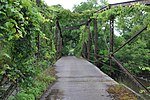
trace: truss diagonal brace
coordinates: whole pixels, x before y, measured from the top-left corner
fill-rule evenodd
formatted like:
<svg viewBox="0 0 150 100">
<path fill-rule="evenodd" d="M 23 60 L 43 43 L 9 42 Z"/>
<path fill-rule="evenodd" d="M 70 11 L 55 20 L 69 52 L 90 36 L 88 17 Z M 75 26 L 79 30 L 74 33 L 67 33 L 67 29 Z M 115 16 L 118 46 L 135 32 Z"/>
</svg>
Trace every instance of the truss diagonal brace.
<svg viewBox="0 0 150 100">
<path fill-rule="evenodd" d="M 141 88 L 147 91 L 147 93 L 150 93 L 150 91 L 139 81 L 137 81 L 139 80 L 135 77 L 125 68 L 124 67 L 121 63 L 122 62 L 120 62 L 112 56 L 111 55 L 111 59 L 115 62 L 116 62 L 116 63 L 128 76 Z"/>
<path fill-rule="evenodd" d="M 145 30 L 147 29 L 147 26 L 144 27 L 133 36 L 128 40 L 121 46 L 112 53 L 109 55 L 114 55 L 116 53 L 126 45 L 129 43 L 138 36 Z"/>
</svg>

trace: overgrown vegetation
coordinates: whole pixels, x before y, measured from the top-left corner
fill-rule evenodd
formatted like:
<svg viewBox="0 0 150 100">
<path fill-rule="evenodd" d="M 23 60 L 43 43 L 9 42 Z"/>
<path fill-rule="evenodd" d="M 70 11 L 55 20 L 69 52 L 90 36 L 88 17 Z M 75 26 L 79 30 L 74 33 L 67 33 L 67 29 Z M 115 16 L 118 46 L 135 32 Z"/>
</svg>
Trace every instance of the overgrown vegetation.
<svg viewBox="0 0 150 100">
<path fill-rule="evenodd" d="M 50 84 L 54 82 L 56 79 L 55 72 L 54 68 L 51 68 L 51 67 L 47 69 L 41 73 L 37 75 L 37 76 L 32 85 L 27 87 L 28 88 L 21 88 L 21 90 L 14 98 L 13 96 L 9 97 L 9 99 L 7 100 L 35 100 L 40 98 L 40 97 Z"/>
<path fill-rule="evenodd" d="M 115 100 L 138 100 L 138 97 L 133 93 L 129 90 L 123 86 L 121 85 L 114 85 L 116 86 L 111 86 L 107 89 L 108 93 L 110 93 L 111 94 L 114 99 L 115 97 Z"/>
<path fill-rule="evenodd" d="M 0 59 L 1 63 L 1 70 L 0 74 L 4 77 L 8 77 L 10 81 L 17 82 L 23 82 L 27 80 L 32 80 L 32 77 L 41 69 L 39 68 L 44 69 L 41 65 L 43 64 L 47 65 L 52 64 L 54 63 L 55 53 L 55 49 L 53 41 L 53 36 L 51 32 L 47 31 L 50 28 L 46 29 L 44 26 L 45 30 L 39 25 L 43 25 L 46 26 L 51 24 L 51 21 L 48 19 L 38 11 L 39 8 L 37 7 L 35 3 L 29 0 L 20 0 L 16 1 L 12 0 L 2 0 L 1 3 L 1 7 L 0 11 L 1 15 L 0 19 L 1 23 L 0 29 L 1 35 L 0 33 L 1 39 L 1 45 L 0 43 L 1 49 L 0 56 L 2 57 Z M 40 42 L 41 48 L 40 47 L 40 52 L 38 52 L 37 47 L 37 42 Z M 37 38 L 38 34 L 40 34 L 40 41 L 37 41 L 36 36 Z M 39 55 L 39 57 L 36 56 Z M 41 54 L 36 54 L 39 53 Z"/>
<path fill-rule="evenodd" d="M 148 72 L 149 66 L 149 54 L 150 50 L 149 45 L 149 36 L 150 31 L 149 22 L 150 19 L 149 14 L 150 9 L 149 7 L 144 5 L 137 4 L 130 7 L 120 7 L 122 6 L 111 8 L 110 10 L 104 11 L 100 13 L 95 13 L 91 14 L 90 18 L 92 19 L 96 18 L 99 24 L 98 25 L 98 54 L 102 56 L 109 55 L 109 45 L 110 30 L 109 26 L 110 24 L 109 22 L 112 15 L 115 19 L 115 28 L 117 35 L 115 33 L 114 42 L 115 40 L 114 46 L 114 50 L 116 49 L 124 43 L 138 31 L 142 29 L 144 26 L 148 25 L 148 26 L 147 30 L 143 32 L 140 36 L 129 44 L 124 47 L 121 51 L 117 52 L 115 56 L 117 57 L 130 72 L 137 75 L 147 70 Z M 91 40 L 88 40 L 89 35 L 85 28 L 82 28 L 83 26 L 79 29 L 81 30 L 80 35 L 80 40 L 78 41 L 78 45 L 75 50 L 77 51 L 77 54 L 79 54 L 87 52 L 88 45 L 88 41 L 91 41 L 90 52 L 90 53 L 94 53 L 95 45 L 94 41 L 95 43 L 94 25 L 92 21 L 91 24 L 90 28 L 91 34 Z M 105 66 L 105 65 L 101 67 L 107 72 L 109 70 L 113 72 L 115 70 L 110 68 L 112 67 Z M 108 59 L 106 58 L 101 60 L 103 61 L 102 62 L 108 63 Z M 93 60 L 94 56 L 93 54 L 89 57 Z M 81 6 L 85 6 L 84 3 L 83 5 L 79 5 Z M 86 7 L 81 7 L 83 8 L 81 9 L 86 8 Z M 85 12 L 87 9 L 84 10 L 84 11 Z M 82 46 L 85 45 L 87 46 Z"/>
<path fill-rule="evenodd" d="M 12 82 L 21 88 L 21 90 L 25 91 L 25 89 L 29 89 L 32 86 L 36 86 L 31 89 L 40 89 L 36 91 L 41 93 L 42 88 L 46 88 L 46 83 L 44 83 L 44 81 L 37 80 L 36 83 L 33 81 L 38 74 L 50 66 L 54 63 L 56 58 L 55 57 L 56 49 L 55 51 L 54 38 L 53 31 L 49 29 L 54 27 L 54 24 L 52 20 L 50 20 L 50 16 L 44 12 L 44 13 L 41 11 L 45 11 L 50 8 L 42 2 L 38 4 L 42 6 L 42 7 L 38 6 L 37 5 L 35 1 L 27 0 L 0 0 L 0 22 L 1 20 L 0 27 L 0 78 L 1 82 L 0 85 L 4 85 L 2 84 L 7 80 L 11 82 Z M 51 77 L 46 76 L 45 79 L 52 81 Z M 38 92 L 34 95 L 37 96 Z M 42 8 L 43 6 L 46 8 Z M 40 87 L 35 87 L 38 86 Z"/>
<path fill-rule="evenodd" d="M 119 73 L 125 73 L 120 69 L 118 68 L 116 63 L 112 63 L 113 68 L 109 66 L 109 60 L 108 55 L 113 52 L 110 52 L 110 23 L 110 19 L 114 19 L 115 32 L 114 39 L 114 51 L 117 49 L 127 41 L 135 34 L 139 31 L 144 27 L 147 26 L 147 29 L 140 34 L 139 36 L 124 47 L 119 51 L 112 56 L 114 56 L 121 62 L 126 69 L 135 76 L 142 77 L 149 80 L 150 73 L 149 69 L 150 63 L 150 56 L 149 54 L 150 50 L 149 45 L 150 27 L 149 22 L 150 24 L 150 7 L 139 3 L 135 4 L 131 6 L 122 7 L 122 6 L 115 7 L 111 7 L 111 9 L 104 11 L 98 13 L 99 8 L 96 8 L 97 2 L 94 0 L 88 0 L 88 2 L 84 3 L 82 3 L 79 5 L 74 7 L 74 11 L 77 12 L 81 13 L 81 10 L 85 15 L 88 23 L 80 27 L 79 35 L 80 37 L 77 43 L 77 48 L 76 46 L 75 52 L 77 56 L 82 56 L 86 58 L 99 66 L 101 70 L 102 70 L 106 73 L 113 76 L 120 75 L 122 75 Z M 88 9 L 88 4 L 85 4 L 89 3 L 90 7 Z M 95 24 L 95 23 L 95 18 L 97 22 L 97 24 Z M 105 5 L 107 5 L 107 2 L 105 2 Z M 91 21 L 87 20 L 89 19 L 93 20 Z M 93 3 L 93 6 L 90 5 Z M 88 15 L 85 14 L 88 12 Z M 90 28 L 89 26 L 88 24 L 90 24 Z M 96 27 L 95 25 L 97 25 L 97 29 Z M 98 6 L 101 7 L 101 5 Z M 84 16 L 83 19 L 84 21 Z"/>
<path fill-rule="evenodd" d="M 46 5 L 43 1 L 39 0 L 0 0 L 0 66 L 0 77 L 1 83 L 6 79 L 13 82 L 14 84 L 18 84 L 23 90 L 17 97 L 24 95 L 25 96 L 30 95 L 32 99 L 41 93 L 42 89 L 46 87 L 46 85 L 42 87 L 41 84 L 45 83 L 38 75 L 39 73 L 49 67 L 47 66 L 53 65 L 57 57 L 64 55 L 71 55 L 82 56 L 93 62 L 98 65 L 101 69 L 110 75 L 116 73 L 116 69 L 119 70 L 118 68 L 114 67 L 108 67 L 109 59 L 105 56 L 109 56 L 109 50 L 110 42 L 109 44 L 110 32 L 110 18 L 115 18 L 115 32 L 120 34 L 114 36 L 114 49 L 116 49 L 128 40 L 134 34 L 142 28 L 147 25 L 147 29 L 137 38 L 127 45 L 114 55 L 118 59 L 122 62 L 125 67 L 134 75 L 144 77 L 144 75 L 150 74 L 150 35 L 150 7 L 145 5 L 137 4 L 130 6 L 124 7 L 120 6 L 116 7 L 112 7 L 111 9 L 105 11 L 99 12 L 99 9 L 108 4 L 105 0 L 100 0 L 101 4 L 96 0 L 87 0 L 87 2 L 83 2 L 78 5 L 74 6 L 73 11 L 68 10 L 64 9 L 61 5 L 55 5 L 50 7 Z M 29 93 L 31 86 L 37 86 L 40 88 L 33 87 L 33 90 L 40 89 L 35 93 Z M 39 77 L 38 83 L 34 83 L 35 77 Z M 51 77 L 47 77 L 43 80 L 51 80 Z M 111 65 L 116 66 L 116 64 L 114 63 Z"/>
</svg>

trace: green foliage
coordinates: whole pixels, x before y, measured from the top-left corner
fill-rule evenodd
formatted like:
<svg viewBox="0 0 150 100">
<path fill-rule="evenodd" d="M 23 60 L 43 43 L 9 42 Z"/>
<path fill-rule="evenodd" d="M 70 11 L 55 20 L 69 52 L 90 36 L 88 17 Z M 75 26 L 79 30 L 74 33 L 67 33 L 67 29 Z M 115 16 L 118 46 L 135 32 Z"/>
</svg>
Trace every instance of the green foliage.
<svg viewBox="0 0 150 100">
<path fill-rule="evenodd" d="M 39 71 L 44 69 L 55 62 L 55 55 L 56 51 L 55 49 L 53 36 L 52 32 L 49 31 L 49 26 L 52 27 L 53 22 L 52 20 L 48 20 L 48 15 L 44 15 L 39 11 L 43 11 L 44 8 L 37 7 L 37 6 L 34 1 L 28 0 L 1 0 L 0 3 L 0 22 L 1 20 L 0 29 L 0 75 L 1 79 L 4 76 L 15 83 L 17 83 L 23 87 L 30 86 L 32 83 L 33 79 L 37 74 Z M 38 33 L 40 36 L 40 41 L 39 41 L 41 46 L 40 49 L 40 60 L 36 58 L 37 51 L 38 53 L 37 46 L 37 39 Z M 50 8 L 46 5 L 45 4 L 46 10 Z M 41 4 L 43 3 L 42 1 Z M 37 61 L 39 60 L 40 62 Z"/>
<path fill-rule="evenodd" d="M 115 70 L 109 66 L 104 65 L 104 67 L 103 65 L 100 69 L 102 70 L 109 75 L 110 75 L 115 72 Z"/>
<path fill-rule="evenodd" d="M 114 17 L 115 19 L 115 26 L 117 31 L 119 32 L 120 36 L 114 36 L 115 41 L 114 48 L 115 49 L 116 49 L 122 45 L 124 43 L 132 36 L 138 31 L 142 29 L 145 25 L 148 25 L 148 27 L 146 31 L 142 32 L 142 33 L 138 38 L 133 40 L 130 44 L 127 45 L 120 51 L 115 55 L 122 63 L 123 61 L 123 65 L 128 69 L 134 74 L 139 74 L 143 72 L 143 70 L 149 70 L 149 56 L 150 44 L 149 46 L 150 40 L 149 42 L 150 30 L 149 24 L 150 20 L 149 18 L 150 11 L 150 7 L 148 6 L 142 5 L 138 3 L 134 5 L 133 5 L 130 7 L 126 6 L 126 7 L 119 6 L 117 7 L 113 7 L 110 9 L 99 13 L 95 13 L 90 15 L 88 15 L 88 18 L 97 18 L 99 23 L 98 26 L 99 27 L 98 34 L 98 43 L 99 55 L 109 55 L 109 40 L 110 28 L 109 30 L 110 25 L 109 22 L 110 18 Z M 81 52 L 84 52 L 83 47 L 83 46 L 87 41 L 87 34 L 86 37 L 84 32 L 84 36 L 82 32 L 82 31 L 80 33 L 80 38 L 77 46 L 75 50 L 76 54 L 81 56 Z M 75 11 L 80 11 L 77 9 L 79 9 L 84 13 L 89 8 L 84 9 L 86 3 L 81 3 L 80 5 L 76 6 L 75 7 Z M 108 67 L 104 66 L 101 69 L 107 72 L 114 71 Z M 93 40 L 92 42 L 93 42 L 91 46 L 91 52 L 93 52 L 94 48 L 93 46 L 94 44 Z M 106 63 L 109 61 L 107 60 L 102 61 Z M 91 29 L 93 26 L 93 24 L 91 24 Z M 81 30 L 83 30 L 81 27 L 80 30 Z M 91 32 L 93 32 L 92 29 Z M 91 59 L 93 57 L 92 55 Z"/>
<path fill-rule="evenodd" d="M 38 74 L 37 79 L 41 82 L 45 82 L 43 83 L 49 84 L 56 80 L 55 77 L 49 76 L 46 75 L 48 74 L 43 73 L 39 75 Z"/>
<path fill-rule="evenodd" d="M 98 0 L 87 0 L 87 2 L 82 2 L 78 5 L 75 5 L 73 9 L 74 9 L 74 12 L 81 12 L 86 10 L 90 10 L 89 11 L 97 9 L 101 7 L 102 6 L 98 4 Z M 104 0 L 104 2 L 105 2 L 105 1 Z"/>
<path fill-rule="evenodd" d="M 141 68 L 142 68 L 150 66 L 148 64 L 149 55 L 148 57 L 149 49 L 146 49 L 146 43 L 145 43 L 139 39 L 139 40 L 134 43 L 131 45 L 129 45 L 122 49 L 117 55 L 119 56 L 120 60 L 125 62 L 124 66 L 125 65 L 129 69 L 135 73 L 138 73 L 139 72 Z M 136 68 L 135 66 L 136 64 Z"/>
<path fill-rule="evenodd" d="M 45 85 L 52 82 L 55 78 L 44 76 L 46 75 L 37 76 L 39 72 L 45 69 L 50 65 L 54 64 L 56 56 L 56 43 L 55 24 L 56 18 L 59 22 L 62 30 L 63 44 L 63 54 L 66 55 L 73 52 L 78 56 L 80 56 L 86 52 L 88 39 L 88 32 L 87 25 L 79 25 L 82 23 L 86 23 L 90 19 L 97 19 L 98 25 L 98 54 L 103 56 L 104 55 L 109 55 L 109 49 L 110 25 L 109 21 L 112 17 L 116 18 L 115 23 L 116 30 L 120 33 L 120 36 L 114 36 L 115 40 L 114 48 L 116 49 L 125 42 L 139 30 L 146 25 L 148 26 L 147 30 L 142 33 L 138 38 L 134 40 L 115 55 L 123 64 L 127 68 L 134 74 L 140 74 L 144 70 L 149 71 L 150 59 L 149 60 L 150 44 L 150 7 L 144 5 L 136 4 L 130 7 L 127 6 L 125 7 L 120 6 L 116 7 L 112 7 L 111 9 L 104 11 L 98 13 L 97 10 L 105 4 L 107 4 L 106 0 L 100 0 L 102 4 L 98 5 L 97 0 L 89 0 L 80 4 L 75 6 L 73 13 L 69 10 L 64 9 L 61 5 L 55 5 L 50 7 L 40 0 L 39 4 L 36 4 L 35 0 L 0 0 L 0 64 L 0 79 L 4 76 L 8 77 L 10 81 L 17 83 L 24 89 L 17 97 L 18 99 L 25 100 L 35 99 L 47 85 Z M 91 36 L 91 53 L 94 53 L 95 45 L 94 46 L 95 40 L 94 27 L 93 20 L 90 24 Z M 108 66 L 104 66 L 101 68 L 107 72 L 114 72 L 114 70 L 109 68 Z M 33 81 L 36 75 L 38 80 L 36 84 Z M 103 62 L 108 63 L 108 59 L 101 59 Z M 37 87 L 30 87 L 34 84 Z M 95 60 L 93 55 L 90 57 Z M 72 29 L 72 25 L 74 29 L 80 29 L 78 30 Z M 60 33 L 59 35 L 58 39 L 60 39 Z M 39 43 L 40 48 L 37 47 Z"/>
<path fill-rule="evenodd" d="M 84 44 L 87 43 L 88 37 L 87 27 L 86 26 L 82 26 L 80 29 L 81 33 L 80 31 L 80 37 L 79 42 L 75 51 L 78 51 L 76 52 L 75 52 L 77 56 L 80 56 L 82 52 Z"/>
<path fill-rule="evenodd" d="M 32 87 L 29 87 L 25 89 L 18 93 L 15 99 L 16 100 L 35 100 L 35 98 L 36 98 L 41 95 L 41 94 L 47 87 L 48 86 L 44 83 L 39 81 L 35 81 Z"/>
<path fill-rule="evenodd" d="M 35 100 L 35 98 L 33 94 L 27 94 L 23 92 L 20 93 L 20 95 L 19 93 L 15 99 L 18 100 Z"/>
<path fill-rule="evenodd" d="M 128 68 L 131 72 L 137 74 L 142 72 L 142 69 L 149 67 L 149 38 L 149 27 L 146 31 L 142 32 L 142 33 L 137 39 L 133 40 L 130 44 L 125 46 L 122 50 L 118 52 L 116 56 L 123 62 L 124 62 L 124 66 Z M 122 39 L 123 37 L 122 42 L 118 43 L 121 45 L 126 41 L 133 35 L 138 31 L 142 29 L 143 27 L 149 23 L 149 13 L 148 9 L 150 9 L 150 8 L 146 6 L 140 5 L 137 4 L 131 8 L 127 8 L 127 7 L 123 9 L 125 12 L 125 9 L 128 9 L 127 12 L 123 13 L 119 16 L 117 18 L 117 27 L 119 31 L 122 35 L 121 37 Z M 118 40 L 120 37 L 116 39 Z M 116 43 L 117 45 L 119 44 L 117 43 Z M 142 17 L 141 15 L 142 13 Z"/>
<path fill-rule="evenodd" d="M 21 91 L 18 93 L 17 94 L 14 98 L 12 97 L 9 98 L 9 100 L 33 100 L 38 99 L 47 88 L 49 84 L 53 83 L 56 79 L 52 74 L 52 72 L 50 71 L 53 71 L 52 68 L 48 68 L 48 69 L 45 70 L 47 71 L 44 71 L 41 73 L 37 75 L 36 79 L 34 79 L 34 82 L 32 79 L 32 85 L 30 86 L 21 88 Z M 51 72 L 51 73 L 47 73 L 47 72 Z"/>
</svg>

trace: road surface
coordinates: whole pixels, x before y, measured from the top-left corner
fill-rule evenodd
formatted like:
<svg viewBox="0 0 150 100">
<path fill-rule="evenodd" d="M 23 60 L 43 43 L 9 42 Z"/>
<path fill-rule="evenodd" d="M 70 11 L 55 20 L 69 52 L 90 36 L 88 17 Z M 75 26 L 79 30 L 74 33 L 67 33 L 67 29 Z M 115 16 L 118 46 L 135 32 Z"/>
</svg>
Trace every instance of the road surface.
<svg viewBox="0 0 150 100">
<path fill-rule="evenodd" d="M 113 99 L 106 90 L 111 85 L 117 84 L 117 82 L 116 82 L 108 76 L 101 71 L 95 66 L 86 60 L 81 58 L 77 58 L 73 56 L 69 56 L 67 57 L 63 57 L 56 62 L 56 65 L 55 63 L 58 78 L 57 82 L 46 92 L 45 96 L 40 99 L 43 100 L 113 100 Z"/>
</svg>

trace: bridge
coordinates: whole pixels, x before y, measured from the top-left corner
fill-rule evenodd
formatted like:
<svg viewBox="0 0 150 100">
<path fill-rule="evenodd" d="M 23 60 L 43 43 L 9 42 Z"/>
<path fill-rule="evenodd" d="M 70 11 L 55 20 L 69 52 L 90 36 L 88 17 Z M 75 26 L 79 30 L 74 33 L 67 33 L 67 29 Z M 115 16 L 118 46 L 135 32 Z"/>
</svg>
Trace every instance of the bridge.
<svg viewBox="0 0 150 100">
<path fill-rule="evenodd" d="M 110 28 L 110 32 L 109 37 L 110 35 L 109 42 L 109 48 L 108 46 L 109 52 L 108 50 L 109 54 L 107 55 L 98 55 L 98 32 L 97 19 L 88 19 L 88 20 L 84 22 L 79 25 L 75 26 L 61 28 L 60 26 L 61 26 L 58 19 L 56 21 L 56 27 L 57 33 L 56 31 L 58 38 L 59 36 L 59 40 L 56 41 L 56 45 L 57 49 L 58 58 L 62 56 L 63 41 L 64 43 L 63 38 L 62 31 L 67 30 L 74 30 L 78 29 L 82 26 L 85 25 L 87 26 L 88 34 L 88 39 L 87 43 L 84 43 L 82 48 L 84 48 L 82 54 L 81 54 L 83 58 L 87 59 L 87 60 L 95 63 L 100 61 L 96 59 L 109 59 L 109 66 L 113 66 L 113 62 L 115 62 L 124 72 L 125 73 L 129 76 L 132 81 L 136 83 L 139 87 L 143 89 L 149 93 L 150 93 L 150 91 L 139 81 L 138 80 L 135 76 L 130 73 L 123 65 L 115 56 L 115 54 L 123 48 L 128 44 L 130 43 L 140 35 L 146 30 L 147 30 L 148 24 L 147 24 L 142 28 L 135 33 L 123 44 L 118 48 L 114 49 L 114 22 L 115 18 L 114 15 L 111 15 L 109 21 Z M 148 6 L 150 5 L 150 0 L 137 0 L 133 1 L 130 1 L 113 4 L 110 4 L 106 6 L 103 7 L 95 12 L 93 13 L 101 13 L 105 11 L 109 10 L 114 7 L 118 7 L 120 6 L 124 7 L 128 6 L 131 7 L 138 3 L 141 4 Z M 90 28 L 92 20 L 94 23 L 93 28 L 94 26 L 95 41 L 91 36 L 91 32 Z M 91 52 L 91 41 L 94 41 L 94 47 L 95 45 L 94 53 Z M 93 54 L 94 58 L 95 56 L 94 61 L 90 61 L 92 60 L 90 59 Z M 99 62 L 103 63 L 105 62 L 101 61 Z"/>
<path fill-rule="evenodd" d="M 119 84 L 107 75 L 101 71 L 94 65 L 86 60 L 82 58 L 77 58 L 73 56 L 66 56 L 68 57 L 63 57 L 56 62 L 55 67 L 55 68 L 57 72 L 58 79 L 56 83 L 46 91 L 46 93 L 42 96 L 40 100 L 112 100 L 114 99 L 111 93 L 110 95 L 108 92 L 109 87 L 116 85 L 118 85 Z M 132 99 L 134 99 L 134 97 L 129 98 Z"/>
<path fill-rule="evenodd" d="M 90 25 L 93 20 L 94 19 L 89 19 L 79 25 L 75 26 L 61 28 L 60 26 L 61 26 L 58 19 L 56 21 L 56 28 L 59 33 L 57 36 L 60 34 L 60 40 L 56 40 L 56 45 L 57 49 L 58 57 L 61 57 L 56 64 L 56 69 L 58 77 L 58 80 L 50 89 L 41 99 L 42 100 L 51 100 L 55 99 L 68 100 L 101 100 L 111 100 L 113 99 L 106 89 L 108 89 L 110 85 L 114 85 L 118 83 L 98 69 L 97 68 L 97 67 L 89 62 L 87 61 L 91 61 L 89 56 L 94 55 L 95 57 L 95 62 L 97 62 L 97 59 L 102 58 L 102 59 L 107 58 L 109 59 L 109 66 L 112 66 L 112 62 L 115 62 L 132 80 L 141 88 L 150 93 L 148 89 L 134 76 L 124 67 L 118 59 L 116 59 L 115 54 L 119 51 L 125 46 L 130 43 L 136 38 L 145 30 L 147 29 L 147 25 L 145 26 L 140 30 L 139 30 L 130 38 L 122 45 L 118 48 L 114 50 L 114 21 L 115 17 L 112 15 L 110 18 L 110 28 L 109 51 L 109 55 L 98 55 L 98 47 L 97 49 L 98 43 L 98 38 L 97 34 L 98 28 L 96 18 L 94 21 L 95 45 L 94 43 L 95 47 L 94 53 L 91 53 L 91 48 L 90 50 L 91 42 L 91 38 Z M 62 57 L 62 52 L 61 53 L 63 46 L 64 43 L 63 38 L 62 31 L 69 30 L 74 30 L 78 29 L 85 24 L 88 28 L 88 41 L 85 47 L 84 45 L 83 48 L 88 48 L 82 52 L 82 55 L 85 59 L 78 58 L 72 57 Z M 134 0 L 136 1 L 131 1 L 113 4 L 109 4 L 109 5 L 103 7 L 94 13 L 100 13 L 110 9 L 113 7 L 117 7 L 121 6 L 125 7 L 126 6 L 132 6 L 138 3 L 143 4 L 149 6 L 150 4 L 150 0 Z"/>
<path fill-rule="evenodd" d="M 118 85 L 118 83 L 111 78 L 100 70 L 95 66 L 98 61 L 99 63 L 98 59 L 105 59 L 107 58 L 109 62 L 109 66 L 113 66 L 113 62 L 122 69 L 122 71 L 128 75 L 140 88 L 150 93 L 150 91 L 133 75 L 129 72 L 115 56 L 115 54 L 119 51 L 125 46 L 130 43 L 140 35 L 143 31 L 147 30 L 148 25 L 147 24 L 142 28 L 135 33 L 134 33 L 132 37 L 130 38 L 123 44 L 118 48 L 114 49 L 114 23 L 115 17 L 112 15 L 109 20 L 110 28 L 110 35 L 108 51 L 110 53 L 107 55 L 98 55 L 98 32 L 97 19 L 94 19 L 90 18 L 87 20 L 76 26 L 69 26 L 71 27 L 66 26 L 62 28 L 60 24 L 59 19 L 56 18 L 55 26 L 56 36 L 55 43 L 57 54 L 57 58 L 58 60 L 55 65 L 55 68 L 57 72 L 58 79 L 56 83 L 45 92 L 41 98 L 41 100 L 93 100 L 112 100 L 113 96 L 110 94 L 108 90 L 111 86 Z M 87 27 L 88 31 L 88 39 L 87 43 L 83 46 L 84 49 L 81 55 L 82 55 L 83 58 L 77 58 L 73 56 L 71 56 L 63 57 L 62 50 L 64 42 L 63 31 L 68 30 L 72 30 L 79 29 L 79 28 L 84 25 Z M 93 13 L 100 13 L 109 10 L 113 7 L 126 6 L 132 6 L 135 4 L 139 3 L 148 6 L 150 5 L 150 0 L 134 0 L 136 1 L 131 1 L 114 4 L 110 4 L 106 6 L 103 7 L 95 12 Z M 93 54 L 91 51 L 91 41 L 92 41 L 90 29 L 91 24 L 92 20 L 94 22 L 94 26 L 95 41 L 93 38 L 95 48 Z M 4 94 L 3 97 L 10 95 L 15 88 L 16 88 L 16 85 L 10 83 L 8 88 Z M 40 34 L 37 38 L 38 42 L 37 43 L 38 55 L 40 51 Z M 94 55 L 94 61 L 95 65 L 93 65 L 91 59 L 91 55 Z M 104 63 L 103 61 L 99 61 L 102 63 Z"/>
</svg>

